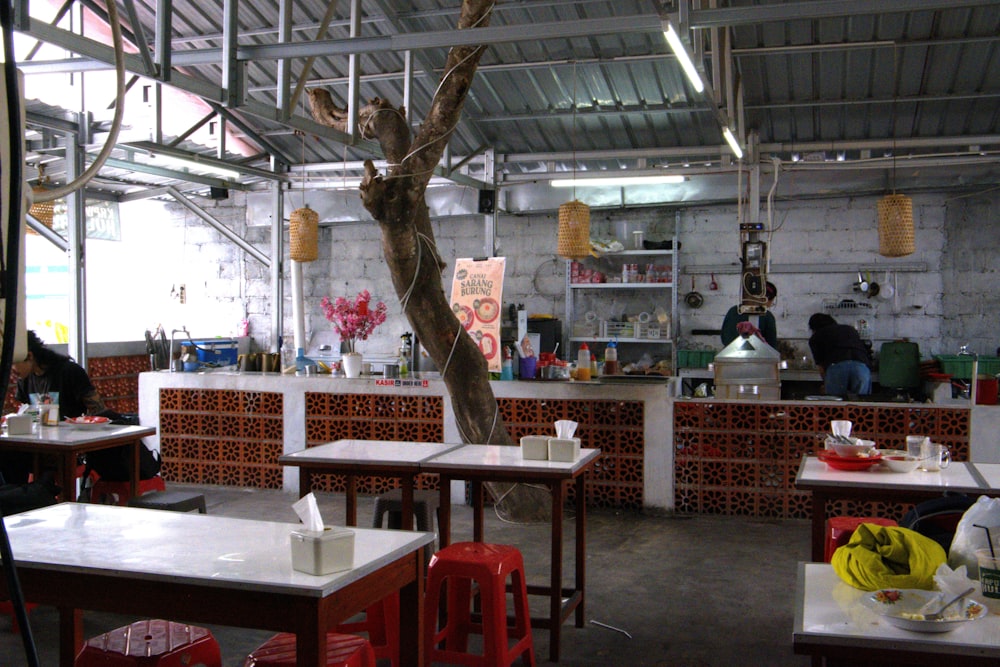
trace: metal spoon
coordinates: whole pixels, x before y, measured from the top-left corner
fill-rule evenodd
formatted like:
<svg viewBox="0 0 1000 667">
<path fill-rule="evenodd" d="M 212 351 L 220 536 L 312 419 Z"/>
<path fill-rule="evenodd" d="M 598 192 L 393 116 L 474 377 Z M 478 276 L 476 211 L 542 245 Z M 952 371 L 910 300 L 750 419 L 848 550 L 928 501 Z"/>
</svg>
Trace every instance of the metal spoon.
<svg viewBox="0 0 1000 667">
<path fill-rule="evenodd" d="M 924 620 L 931 621 L 935 621 L 942 620 L 944 610 L 956 602 L 967 596 L 975 590 L 975 587 L 970 587 L 962 593 L 949 601 L 941 607 L 940 607 L 938 611 L 934 613 L 924 615 Z"/>
</svg>

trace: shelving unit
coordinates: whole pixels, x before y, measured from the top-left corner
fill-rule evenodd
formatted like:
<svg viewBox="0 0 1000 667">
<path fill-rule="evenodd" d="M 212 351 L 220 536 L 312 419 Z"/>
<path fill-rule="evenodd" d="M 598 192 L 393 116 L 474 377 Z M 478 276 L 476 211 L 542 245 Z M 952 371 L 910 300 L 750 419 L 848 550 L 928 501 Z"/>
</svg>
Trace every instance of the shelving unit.
<svg viewBox="0 0 1000 667">
<path fill-rule="evenodd" d="M 619 347 L 619 359 L 623 362 L 633 360 L 636 350 L 623 347 L 646 346 L 639 354 L 648 350 L 654 357 L 670 359 L 672 367 L 676 368 L 676 353 L 674 341 L 677 324 L 677 293 L 678 267 L 675 258 L 675 250 L 629 250 L 604 254 L 599 257 L 582 260 L 581 265 L 600 268 L 609 280 L 620 280 L 624 264 L 639 264 L 641 275 L 647 265 L 664 266 L 669 262 L 669 282 L 574 282 L 572 273 L 573 261 L 566 262 L 566 315 L 567 329 L 564 335 L 568 359 L 573 360 L 581 343 L 586 342 L 600 357 L 602 352 L 591 344 L 617 340 Z M 667 297 L 630 315 L 636 315 L 640 312 L 650 312 L 651 322 L 623 322 L 611 321 L 611 317 L 620 317 L 622 313 L 611 313 L 612 303 L 596 303 L 592 309 L 596 316 L 596 321 L 587 322 L 579 306 L 580 301 L 585 295 L 594 293 L 635 295 L 644 294 L 655 298 L 660 293 Z M 653 313 L 657 305 L 668 311 L 669 321 L 662 330 Z M 622 333 L 613 336 L 606 331 L 610 326 Z M 654 337 L 641 332 L 651 330 L 660 332 Z M 672 247 L 677 248 L 677 237 L 673 236 Z"/>
</svg>

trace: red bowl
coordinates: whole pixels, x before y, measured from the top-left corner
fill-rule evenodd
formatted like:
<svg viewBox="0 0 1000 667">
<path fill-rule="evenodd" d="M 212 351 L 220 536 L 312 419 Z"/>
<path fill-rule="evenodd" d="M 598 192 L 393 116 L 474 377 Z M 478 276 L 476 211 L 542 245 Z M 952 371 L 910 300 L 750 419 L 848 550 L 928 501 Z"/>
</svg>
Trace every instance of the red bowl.
<svg viewBox="0 0 1000 667">
<path fill-rule="evenodd" d="M 818 458 L 830 467 L 838 470 L 851 471 L 857 471 L 866 470 L 880 462 L 882 457 L 879 455 L 875 455 L 867 457 L 842 457 L 833 452 L 821 449 L 818 453 Z"/>
</svg>

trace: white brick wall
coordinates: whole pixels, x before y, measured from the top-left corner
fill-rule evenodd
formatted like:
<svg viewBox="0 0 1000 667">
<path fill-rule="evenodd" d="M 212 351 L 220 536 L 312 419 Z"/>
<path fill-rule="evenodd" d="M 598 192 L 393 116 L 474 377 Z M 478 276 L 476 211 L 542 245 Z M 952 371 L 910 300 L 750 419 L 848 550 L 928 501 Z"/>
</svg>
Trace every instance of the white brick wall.
<svg viewBox="0 0 1000 667">
<path fill-rule="evenodd" d="M 907 258 L 889 259 L 879 256 L 874 197 L 775 202 L 770 249 L 773 270 L 769 278 L 780 288 L 775 311 L 780 336 L 806 350 L 807 318 L 828 299 L 866 299 L 851 290 L 859 266 L 882 266 L 872 277 L 884 283 L 886 269 L 898 291 L 895 300 L 881 303 L 871 320 L 876 342 L 906 337 L 919 343 L 924 358 L 937 353 L 954 354 L 962 343 L 981 354 L 993 355 L 1000 344 L 1000 273 L 1000 226 L 996 217 L 1000 193 L 972 196 L 925 194 L 914 196 L 917 252 Z M 174 206 L 168 208 L 185 242 L 182 261 L 174 271 L 185 276 L 193 303 L 206 307 L 227 335 L 246 310 L 252 323 L 250 331 L 259 349 L 270 349 L 270 272 L 183 208 Z M 307 330 L 328 333 L 329 327 L 318 308 L 321 296 L 352 295 L 365 288 L 389 304 L 390 319 L 363 348 L 370 353 L 391 353 L 398 347 L 399 335 L 410 328 L 402 319 L 381 253 L 380 234 L 376 224 L 363 223 L 322 228 L 319 260 L 304 266 Z M 705 297 L 705 306 L 695 311 L 680 303 L 678 313 L 683 346 L 722 347 L 716 337 L 690 336 L 691 329 L 716 329 L 739 293 L 735 271 L 740 253 L 736 206 L 707 206 L 682 209 L 680 219 L 680 297 L 691 288 L 690 267 L 733 266 L 732 272 L 715 274 L 720 290 L 709 291 L 709 273 L 695 273 L 695 286 Z M 564 315 L 563 261 L 554 259 L 557 224 L 555 212 L 498 218 L 497 253 L 507 258 L 504 303 L 523 303 L 528 311 Z M 444 289 L 449 290 L 454 258 L 484 255 L 484 223 L 480 215 L 444 219 L 434 224 L 439 252 L 449 265 L 443 276 Z M 675 210 L 666 208 L 592 211 L 592 234 L 608 236 L 625 224 L 645 227 L 647 239 L 669 238 L 674 228 Z M 269 229 L 245 226 L 245 197 L 233 192 L 228 200 L 200 203 L 266 254 L 270 243 Z M 788 265 L 843 268 L 837 272 L 782 271 Z M 286 338 L 291 338 L 290 285 L 285 285 Z M 893 265 L 926 265 L 926 272 L 892 272 Z M 833 315 L 852 324 L 855 317 Z"/>
</svg>

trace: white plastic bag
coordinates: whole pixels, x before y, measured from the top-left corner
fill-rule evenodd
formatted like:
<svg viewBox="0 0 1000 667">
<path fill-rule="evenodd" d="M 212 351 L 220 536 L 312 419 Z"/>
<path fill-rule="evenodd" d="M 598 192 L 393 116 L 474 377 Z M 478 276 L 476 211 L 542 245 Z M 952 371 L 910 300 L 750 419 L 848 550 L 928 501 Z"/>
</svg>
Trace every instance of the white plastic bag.
<svg viewBox="0 0 1000 667">
<path fill-rule="evenodd" d="M 976 549 L 988 549 L 987 530 L 979 526 L 987 527 L 996 547 L 1000 542 L 1000 498 L 992 498 L 981 495 L 977 500 L 964 514 L 958 524 L 949 551 L 948 565 L 955 571 L 961 566 L 966 565 L 970 578 L 979 579 L 978 565 Z"/>
</svg>

